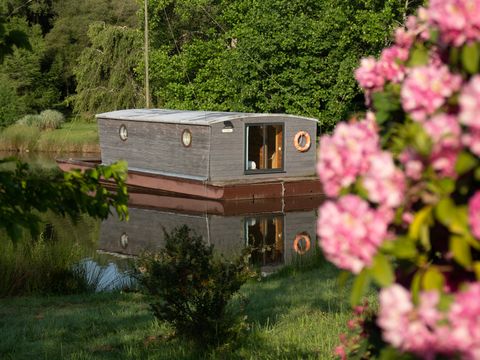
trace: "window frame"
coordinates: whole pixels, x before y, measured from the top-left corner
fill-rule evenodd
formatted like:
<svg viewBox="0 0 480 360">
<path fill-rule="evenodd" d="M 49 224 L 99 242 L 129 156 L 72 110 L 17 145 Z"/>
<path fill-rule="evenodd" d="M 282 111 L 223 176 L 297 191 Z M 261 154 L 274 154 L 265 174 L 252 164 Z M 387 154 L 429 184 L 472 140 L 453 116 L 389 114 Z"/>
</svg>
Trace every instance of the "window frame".
<svg viewBox="0 0 480 360">
<path fill-rule="evenodd" d="M 243 153 L 244 161 L 244 174 L 248 175 L 278 173 L 285 173 L 285 122 L 259 122 L 257 123 L 245 123 L 244 134 L 244 155 Z M 272 169 L 248 169 L 248 141 L 249 139 L 248 134 L 248 130 L 249 126 L 264 126 L 263 133 L 263 141 L 265 146 L 266 136 L 266 126 L 271 125 L 273 126 L 278 125 L 282 125 L 282 152 L 281 167 Z"/>
</svg>

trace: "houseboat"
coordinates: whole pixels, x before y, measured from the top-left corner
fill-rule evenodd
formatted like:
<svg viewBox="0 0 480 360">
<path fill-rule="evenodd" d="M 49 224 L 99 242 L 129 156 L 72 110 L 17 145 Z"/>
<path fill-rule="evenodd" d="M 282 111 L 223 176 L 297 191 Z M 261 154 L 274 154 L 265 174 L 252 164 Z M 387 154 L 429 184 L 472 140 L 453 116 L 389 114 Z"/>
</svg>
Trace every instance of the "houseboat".
<svg viewBox="0 0 480 360">
<path fill-rule="evenodd" d="M 222 200 L 272 198 L 321 194 L 321 186 L 315 175 L 317 120 L 293 115 L 199 111 L 188 111 L 157 109 L 130 109 L 97 114 L 101 152 L 101 163 L 107 165 L 119 160 L 126 160 L 128 164 L 128 177 L 127 184 L 131 187 L 158 191 L 190 197 Z M 93 166 L 90 162 L 70 160 L 58 161 L 63 170 Z"/>
</svg>

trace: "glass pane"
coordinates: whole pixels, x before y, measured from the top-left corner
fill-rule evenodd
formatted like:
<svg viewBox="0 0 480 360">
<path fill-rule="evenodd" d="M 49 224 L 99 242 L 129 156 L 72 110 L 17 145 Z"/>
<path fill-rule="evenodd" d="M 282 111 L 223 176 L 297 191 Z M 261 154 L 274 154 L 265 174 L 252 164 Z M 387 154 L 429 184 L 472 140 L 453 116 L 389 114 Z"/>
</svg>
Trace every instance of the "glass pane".
<svg viewBox="0 0 480 360">
<path fill-rule="evenodd" d="M 248 149 L 247 158 L 247 162 L 246 166 L 247 170 L 265 169 L 266 168 L 264 152 L 264 126 L 248 126 L 247 129 Z"/>
<path fill-rule="evenodd" d="M 283 125 L 268 125 L 266 128 L 266 134 L 267 132 L 266 141 L 267 163 L 268 169 L 278 169 L 282 168 L 282 147 Z"/>
</svg>

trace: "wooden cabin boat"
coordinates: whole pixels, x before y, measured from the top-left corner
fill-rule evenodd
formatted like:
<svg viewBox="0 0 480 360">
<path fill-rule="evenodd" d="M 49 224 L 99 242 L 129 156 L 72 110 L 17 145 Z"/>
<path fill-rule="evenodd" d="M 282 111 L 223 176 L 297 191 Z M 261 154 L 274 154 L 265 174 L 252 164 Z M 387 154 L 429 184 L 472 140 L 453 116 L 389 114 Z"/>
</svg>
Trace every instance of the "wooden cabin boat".
<svg viewBox="0 0 480 360">
<path fill-rule="evenodd" d="M 151 109 L 135 109 L 110 112 L 97 115 L 101 152 L 101 162 L 106 165 L 119 160 L 127 160 L 129 170 L 127 184 L 134 188 L 142 188 L 193 197 L 213 199 L 243 199 L 270 198 L 321 194 L 320 182 L 315 177 L 317 120 L 309 118 L 282 114 L 267 114 Z M 63 170 L 93 166 L 90 162 L 70 160 L 58 161 Z"/>
</svg>

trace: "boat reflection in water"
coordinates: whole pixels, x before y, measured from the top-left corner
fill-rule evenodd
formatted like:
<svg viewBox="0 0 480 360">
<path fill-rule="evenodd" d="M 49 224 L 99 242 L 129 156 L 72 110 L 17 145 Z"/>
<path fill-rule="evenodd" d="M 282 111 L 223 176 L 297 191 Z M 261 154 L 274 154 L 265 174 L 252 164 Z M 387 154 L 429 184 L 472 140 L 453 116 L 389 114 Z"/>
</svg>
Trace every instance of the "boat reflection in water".
<svg viewBox="0 0 480 360">
<path fill-rule="evenodd" d="M 207 244 L 213 244 L 216 251 L 228 258 L 238 255 L 247 246 L 253 247 L 252 259 L 254 264 L 260 266 L 262 272 L 269 273 L 299 257 L 305 258 L 314 253 L 316 245 L 316 227 L 317 209 L 323 198 L 317 197 L 296 197 L 258 200 L 254 201 L 235 201 L 223 202 L 208 200 L 190 199 L 159 195 L 131 193 L 129 210 L 130 220 L 122 223 L 112 216 L 101 224 L 99 246 L 99 250 L 104 252 L 130 256 L 138 255 L 146 250 L 157 250 L 163 247 L 165 242 L 163 228 L 168 232 L 179 226 L 186 225 L 197 234 L 201 235 Z"/>
</svg>

